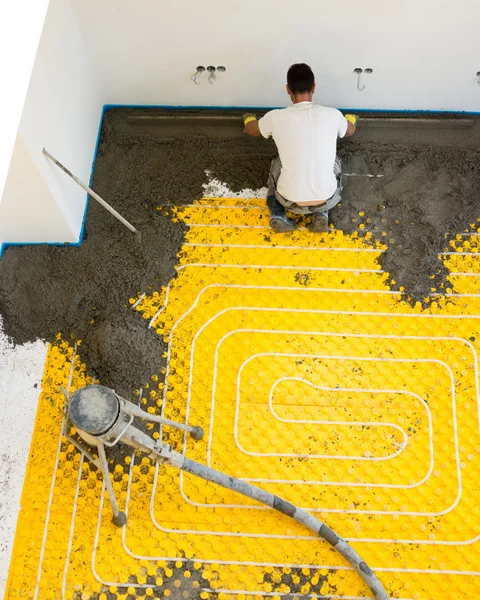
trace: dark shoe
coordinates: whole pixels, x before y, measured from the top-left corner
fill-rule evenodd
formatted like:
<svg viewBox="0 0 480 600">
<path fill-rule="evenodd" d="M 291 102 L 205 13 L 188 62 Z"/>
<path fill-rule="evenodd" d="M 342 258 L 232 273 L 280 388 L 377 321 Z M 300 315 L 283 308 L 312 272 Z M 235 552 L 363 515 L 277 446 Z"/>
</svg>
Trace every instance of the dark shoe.
<svg viewBox="0 0 480 600">
<path fill-rule="evenodd" d="M 274 195 L 267 196 L 267 204 L 270 214 L 270 227 L 276 232 L 283 233 L 292 231 L 296 229 L 296 226 L 294 222 L 286 216 L 285 208 L 278 201 Z"/>
<path fill-rule="evenodd" d="M 310 223 L 307 227 L 313 232 L 329 232 L 328 220 L 328 216 L 321 213 L 314 214 Z"/>
<path fill-rule="evenodd" d="M 293 231 L 296 229 L 295 223 L 285 215 L 283 216 L 272 216 L 269 222 L 270 226 L 275 232 L 282 233 Z"/>
</svg>

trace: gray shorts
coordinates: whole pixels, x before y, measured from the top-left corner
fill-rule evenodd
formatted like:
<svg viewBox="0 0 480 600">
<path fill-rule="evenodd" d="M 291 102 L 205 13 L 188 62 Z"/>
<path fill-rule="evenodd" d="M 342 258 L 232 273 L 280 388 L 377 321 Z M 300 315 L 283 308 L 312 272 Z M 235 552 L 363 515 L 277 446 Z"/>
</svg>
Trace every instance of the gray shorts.
<svg viewBox="0 0 480 600">
<path fill-rule="evenodd" d="M 335 159 L 334 170 L 337 180 L 337 188 L 334 194 L 324 203 L 320 205 L 306 206 L 301 206 L 288 200 L 279 194 L 277 190 L 277 184 L 281 171 L 281 164 L 280 157 L 277 157 L 272 160 L 270 170 L 268 181 L 268 189 L 267 196 L 275 195 L 276 199 L 287 209 L 296 214 L 306 214 L 325 213 L 327 216 L 329 210 L 337 205 L 341 200 L 341 192 L 342 188 L 341 175 L 341 161 L 338 155 Z"/>
</svg>

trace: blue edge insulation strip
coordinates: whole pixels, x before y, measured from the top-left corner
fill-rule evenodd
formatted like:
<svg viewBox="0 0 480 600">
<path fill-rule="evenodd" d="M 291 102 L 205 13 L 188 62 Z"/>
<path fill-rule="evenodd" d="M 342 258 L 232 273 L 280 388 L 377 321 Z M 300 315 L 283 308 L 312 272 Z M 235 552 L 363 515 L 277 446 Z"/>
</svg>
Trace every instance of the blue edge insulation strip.
<svg viewBox="0 0 480 600">
<path fill-rule="evenodd" d="M 161 105 L 124 105 L 108 104 L 103 106 L 96 141 L 89 184 L 91 186 L 93 171 L 96 159 L 99 143 L 104 114 L 109 110 L 115 108 L 158 108 L 168 110 L 226 110 L 267 111 L 279 107 L 257 107 L 221 106 L 183 106 Z M 480 112 L 472 111 L 413 110 L 364 109 L 340 108 L 341 112 L 362 113 L 384 113 L 404 115 L 406 114 L 425 115 L 445 114 L 468 116 L 479 116 Z M 66 246 L 77 247 L 81 245 L 84 236 L 86 217 L 88 206 L 88 194 L 87 196 L 84 214 L 78 242 L 73 243 L 63 242 L 9 242 L 0 244 L 0 258 L 5 249 L 10 246 L 37 245 Z"/>
</svg>

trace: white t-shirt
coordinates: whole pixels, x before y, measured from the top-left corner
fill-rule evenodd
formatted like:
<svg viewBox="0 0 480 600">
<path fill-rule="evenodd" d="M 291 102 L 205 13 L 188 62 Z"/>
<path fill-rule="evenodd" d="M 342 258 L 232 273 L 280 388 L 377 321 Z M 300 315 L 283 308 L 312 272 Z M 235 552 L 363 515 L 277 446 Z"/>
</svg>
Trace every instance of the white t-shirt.
<svg viewBox="0 0 480 600">
<path fill-rule="evenodd" d="M 258 121 L 261 134 L 266 138 L 273 137 L 278 149 L 282 165 L 281 174 L 277 184 L 277 191 L 286 199 L 292 202 L 304 202 L 314 200 L 326 200 L 335 193 L 337 183 L 333 168 L 336 155 L 336 142 L 338 137 L 342 138 L 346 134 L 348 122 L 339 110 L 315 104 L 311 102 L 300 102 L 283 109 L 276 109 L 268 112 Z"/>
</svg>

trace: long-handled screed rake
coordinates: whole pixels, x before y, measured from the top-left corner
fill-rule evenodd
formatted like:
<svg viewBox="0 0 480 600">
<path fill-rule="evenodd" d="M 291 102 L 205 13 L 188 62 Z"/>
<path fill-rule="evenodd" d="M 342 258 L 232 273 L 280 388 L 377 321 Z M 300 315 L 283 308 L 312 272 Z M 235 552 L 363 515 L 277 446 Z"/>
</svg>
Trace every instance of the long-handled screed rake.
<svg viewBox="0 0 480 600">
<path fill-rule="evenodd" d="M 150 458 L 159 463 L 165 463 L 203 479 L 212 482 L 264 504 L 294 519 L 331 544 L 350 564 L 366 583 L 377 600 L 388 600 L 389 597 L 374 573 L 351 546 L 330 528 L 304 510 L 262 489 L 196 462 L 173 450 L 169 444 L 151 438 L 133 424 L 135 418 L 151 421 L 176 428 L 187 432 L 196 440 L 202 439 L 204 433 L 201 427 L 189 426 L 165 419 L 145 412 L 132 403 L 117 395 L 112 389 L 99 385 L 91 385 L 79 389 L 71 396 L 64 390 L 66 401 L 66 424 L 65 431 L 68 432 L 70 422 L 75 427 L 80 437 L 89 445 L 97 448 L 99 458 L 95 458 L 84 444 L 67 435 L 67 439 L 86 455 L 102 472 L 113 510 L 113 523 L 118 526 L 126 525 L 126 514 L 120 511 L 115 496 L 109 474 L 105 448 L 114 446 L 120 442 L 144 453 Z"/>
</svg>

